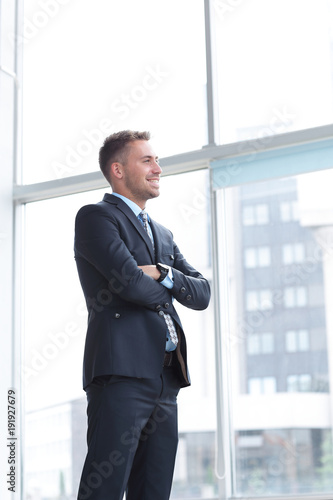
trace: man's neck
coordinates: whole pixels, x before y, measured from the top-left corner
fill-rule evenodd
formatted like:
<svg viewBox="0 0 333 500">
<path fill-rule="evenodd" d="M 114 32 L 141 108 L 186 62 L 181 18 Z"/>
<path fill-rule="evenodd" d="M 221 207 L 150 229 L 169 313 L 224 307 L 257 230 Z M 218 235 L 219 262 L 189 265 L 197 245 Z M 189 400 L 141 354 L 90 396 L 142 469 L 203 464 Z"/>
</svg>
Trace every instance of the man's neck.
<svg viewBox="0 0 333 500">
<path fill-rule="evenodd" d="M 145 209 L 145 204 L 143 207 L 138 204 L 137 202 L 130 198 L 129 198 L 122 194 L 115 191 L 111 194 L 113 194 L 123 200 L 133 211 L 136 215 L 144 209 Z"/>
</svg>

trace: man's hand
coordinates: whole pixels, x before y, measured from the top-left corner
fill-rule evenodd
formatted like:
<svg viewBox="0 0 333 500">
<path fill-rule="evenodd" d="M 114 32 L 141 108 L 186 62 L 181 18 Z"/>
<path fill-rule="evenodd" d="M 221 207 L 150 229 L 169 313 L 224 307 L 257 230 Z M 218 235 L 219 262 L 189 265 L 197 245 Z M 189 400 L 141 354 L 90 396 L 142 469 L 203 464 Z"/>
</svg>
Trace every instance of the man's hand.
<svg viewBox="0 0 333 500">
<path fill-rule="evenodd" d="M 151 277 L 155 280 L 158 280 L 160 276 L 161 273 L 160 272 L 155 265 L 146 265 L 142 266 L 138 266 L 144 273 Z"/>
</svg>

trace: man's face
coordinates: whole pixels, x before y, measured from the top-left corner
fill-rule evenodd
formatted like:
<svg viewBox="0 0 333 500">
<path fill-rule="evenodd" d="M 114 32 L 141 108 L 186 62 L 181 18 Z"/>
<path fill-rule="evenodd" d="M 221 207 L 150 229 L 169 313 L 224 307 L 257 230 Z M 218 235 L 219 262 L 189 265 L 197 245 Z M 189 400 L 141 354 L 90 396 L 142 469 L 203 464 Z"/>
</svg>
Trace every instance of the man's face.
<svg viewBox="0 0 333 500">
<path fill-rule="evenodd" d="M 123 175 L 122 182 L 123 192 L 119 194 L 122 194 L 133 201 L 142 208 L 144 208 L 147 200 L 159 196 L 159 181 L 162 170 L 158 163 L 158 158 L 155 154 L 149 142 L 144 140 L 138 140 L 130 143 L 126 161 L 122 166 Z"/>
</svg>

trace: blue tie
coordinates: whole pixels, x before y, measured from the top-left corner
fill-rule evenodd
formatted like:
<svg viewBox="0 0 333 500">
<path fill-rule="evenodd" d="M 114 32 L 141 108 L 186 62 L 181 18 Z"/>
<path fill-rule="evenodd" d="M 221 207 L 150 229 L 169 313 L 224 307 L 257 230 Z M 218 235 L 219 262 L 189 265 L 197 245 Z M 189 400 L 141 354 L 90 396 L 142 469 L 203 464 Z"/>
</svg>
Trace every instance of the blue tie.
<svg viewBox="0 0 333 500">
<path fill-rule="evenodd" d="M 172 342 L 176 347 L 178 343 L 178 338 L 174 323 L 170 315 L 165 313 L 164 312 L 163 316 L 166 323 L 169 334 L 170 334 L 170 338 Z M 147 212 L 144 210 L 139 213 L 138 217 L 141 222 L 151 241 L 154 249 L 154 243 L 151 231 L 148 222 L 148 216 Z"/>
<path fill-rule="evenodd" d="M 146 211 L 144 210 L 142 210 L 139 214 L 138 216 L 142 223 L 144 228 L 148 235 L 152 243 L 153 249 L 154 247 L 154 242 L 153 238 L 148 222 L 148 215 Z"/>
</svg>

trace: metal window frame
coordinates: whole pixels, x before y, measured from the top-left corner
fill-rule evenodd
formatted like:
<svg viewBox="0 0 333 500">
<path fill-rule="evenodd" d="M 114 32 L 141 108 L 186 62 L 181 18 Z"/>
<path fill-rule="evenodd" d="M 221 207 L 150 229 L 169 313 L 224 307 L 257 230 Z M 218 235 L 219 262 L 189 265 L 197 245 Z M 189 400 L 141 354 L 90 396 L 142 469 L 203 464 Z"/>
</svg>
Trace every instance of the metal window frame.
<svg viewBox="0 0 333 500">
<path fill-rule="evenodd" d="M 323 161 L 327 160 L 327 156 L 333 157 L 331 153 L 333 149 L 333 124 L 319 127 L 286 133 L 272 136 L 268 144 L 260 142 L 256 139 L 223 145 L 213 146 L 208 145 L 199 150 L 183 153 L 163 158 L 159 161 L 165 176 L 189 172 L 201 169 L 209 169 L 213 172 L 212 185 L 212 191 L 240 183 L 253 181 L 247 174 L 262 162 L 271 162 L 282 155 L 299 154 L 319 155 L 321 151 L 325 151 L 325 157 Z M 54 180 L 26 185 L 14 184 L 13 191 L 13 202 L 18 205 L 108 187 L 108 183 L 99 171 Z M 225 177 L 219 181 L 217 172 L 223 171 L 228 173 L 228 168 L 235 166 L 246 166 L 246 174 L 245 181 L 236 176 L 234 182 L 225 183 Z M 319 163 L 311 170 L 327 168 L 331 168 L 329 164 Z M 280 176 L 287 175 L 281 171 Z M 274 178 L 275 173 L 268 178 Z M 293 175 L 293 171 L 286 174 Z"/>
</svg>

